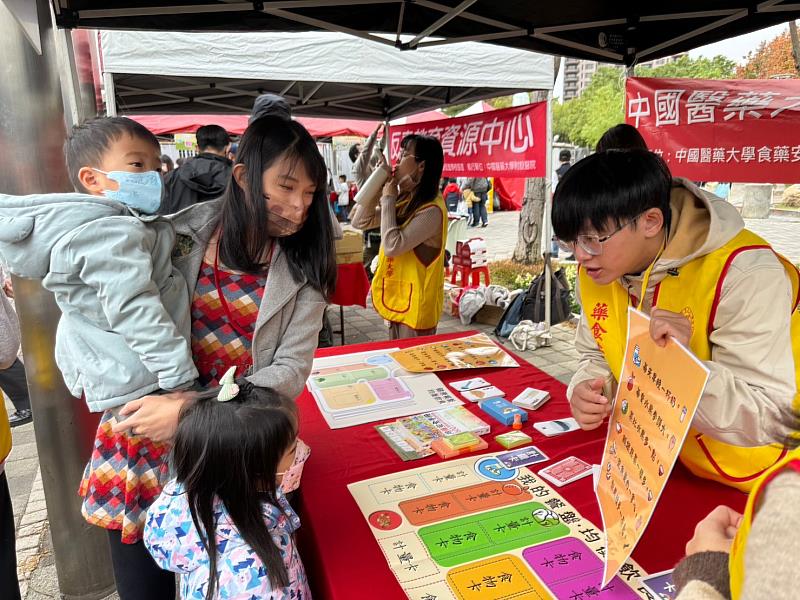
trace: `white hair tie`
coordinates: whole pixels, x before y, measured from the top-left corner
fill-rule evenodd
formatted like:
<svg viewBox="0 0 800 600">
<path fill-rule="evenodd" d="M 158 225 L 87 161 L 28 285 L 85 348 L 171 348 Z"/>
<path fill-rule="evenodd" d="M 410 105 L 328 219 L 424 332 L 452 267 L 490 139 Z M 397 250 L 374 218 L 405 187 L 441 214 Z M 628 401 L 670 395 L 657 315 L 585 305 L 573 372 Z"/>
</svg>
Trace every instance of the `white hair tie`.
<svg viewBox="0 0 800 600">
<path fill-rule="evenodd" d="M 230 367 L 219 381 L 221 388 L 216 399 L 220 402 L 226 402 L 236 397 L 239 392 L 239 386 L 234 382 L 234 377 L 236 370 L 236 366 Z"/>
</svg>

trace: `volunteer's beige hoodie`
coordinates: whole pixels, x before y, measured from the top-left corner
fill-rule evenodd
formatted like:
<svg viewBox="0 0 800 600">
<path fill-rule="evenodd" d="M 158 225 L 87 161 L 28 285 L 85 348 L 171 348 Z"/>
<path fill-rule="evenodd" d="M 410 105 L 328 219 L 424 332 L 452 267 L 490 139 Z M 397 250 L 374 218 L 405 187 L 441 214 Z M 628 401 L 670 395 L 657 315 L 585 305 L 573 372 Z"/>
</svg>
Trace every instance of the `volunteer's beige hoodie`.
<svg viewBox="0 0 800 600">
<path fill-rule="evenodd" d="M 757 446 L 779 441 L 791 424 L 789 413 L 795 393 L 795 371 L 790 336 L 790 318 L 792 302 L 791 284 L 783 266 L 772 251 L 759 249 L 740 253 L 733 260 L 724 281 L 710 339 L 712 359 L 705 362 L 711 374 L 693 423 L 698 431 L 726 443 L 742 446 Z M 687 180 L 675 177 L 671 196 L 672 220 L 667 246 L 652 270 L 642 309 L 649 314 L 655 286 L 668 275 L 668 271 L 714 251 L 729 241 L 744 228 L 744 222 L 736 209 L 727 202 L 701 190 Z M 611 380 L 613 376 L 590 331 L 584 314 L 576 332 L 576 347 L 580 355 L 579 369 L 571 380 L 567 395 L 571 399 L 574 386 L 583 381 L 600 377 Z M 637 299 L 641 294 L 642 276 L 624 276 L 619 282 Z"/>
</svg>

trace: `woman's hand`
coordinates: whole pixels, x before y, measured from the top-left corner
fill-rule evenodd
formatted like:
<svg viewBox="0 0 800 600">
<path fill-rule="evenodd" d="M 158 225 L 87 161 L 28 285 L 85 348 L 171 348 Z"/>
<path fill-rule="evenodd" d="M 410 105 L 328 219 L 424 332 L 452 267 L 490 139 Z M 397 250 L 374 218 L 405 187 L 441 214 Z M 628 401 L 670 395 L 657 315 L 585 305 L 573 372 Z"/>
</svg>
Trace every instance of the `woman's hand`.
<svg viewBox="0 0 800 600">
<path fill-rule="evenodd" d="M 384 185 L 382 193 L 382 197 L 390 197 L 396 199 L 399 194 L 399 190 L 398 183 L 392 175 L 387 181 Z"/>
<path fill-rule="evenodd" d="M 150 395 L 127 403 L 120 411 L 120 415 L 125 416 L 129 415 L 126 419 L 118 422 L 113 427 L 114 433 L 120 433 L 127 430 L 133 435 L 139 435 L 147 437 L 155 442 L 167 442 L 174 438 L 177 428 L 181 409 L 185 403 L 193 399 L 195 395 L 194 392 L 179 391 L 160 395 Z"/>
<path fill-rule="evenodd" d="M 730 553 L 731 546 L 742 519 L 741 514 L 726 506 L 720 505 L 707 516 L 697 524 L 693 538 L 686 544 L 686 552 L 687 556 L 695 553 L 713 551 Z"/>
</svg>

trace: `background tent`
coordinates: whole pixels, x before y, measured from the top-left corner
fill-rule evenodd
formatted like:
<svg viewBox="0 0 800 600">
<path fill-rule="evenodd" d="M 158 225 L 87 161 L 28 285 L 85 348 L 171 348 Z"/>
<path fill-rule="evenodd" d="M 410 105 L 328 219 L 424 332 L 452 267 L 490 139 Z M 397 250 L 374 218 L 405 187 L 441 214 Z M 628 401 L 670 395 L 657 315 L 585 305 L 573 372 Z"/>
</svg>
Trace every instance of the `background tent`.
<svg viewBox="0 0 800 600">
<path fill-rule="evenodd" d="M 101 66 L 108 101 L 113 99 L 117 113 L 129 115 L 142 114 L 250 113 L 254 98 L 265 91 L 283 95 L 293 106 L 293 115 L 375 120 L 393 119 L 445 106 L 537 89 L 553 88 L 553 57 L 522 51 L 467 42 L 454 47 L 434 47 L 404 54 L 383 44 L 337 33 L 181 33 L 105 31 L 100 34 Z"/>
<path fill-rule="evenodd" d="M 213 123 L 219 125 L 232 134 L 241 135 L 247 127 L 249 115 L 230 115 L 208 114 L 184 115 L 138 115 L 129 115 L 157 135 L 163 135 L 179 133 L 193 133 L 201 126 Z M 368 121 L 349 119 L 330 119 L 307 117 L 298 117 L 297 120 L 301 122 L 314 138 L 328 138 L 336 136 L 353 136 L 366 137 L 374 130 L 379 121 Z"/>
</svg>

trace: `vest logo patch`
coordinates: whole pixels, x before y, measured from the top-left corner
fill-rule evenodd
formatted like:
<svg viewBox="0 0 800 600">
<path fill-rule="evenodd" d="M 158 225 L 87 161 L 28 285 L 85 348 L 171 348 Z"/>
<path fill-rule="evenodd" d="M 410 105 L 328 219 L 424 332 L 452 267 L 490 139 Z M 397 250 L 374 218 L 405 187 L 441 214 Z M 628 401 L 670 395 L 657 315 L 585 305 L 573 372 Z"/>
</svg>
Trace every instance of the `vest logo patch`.
<svg viewBox="0 0 800 600">
<path fill-rule="evenodd" d="M 602 343 L 604 334 L 607 332 L 599 322 L 604 321 L 609 318 L 609 308 L 607 303 L 601 302 L 595 303 L 595 305 L 589 317 L 594 320 L 591 330 L 596 343 L 599 349 L 603 349 Z"/>
<path fill-rule="evenodd" d="M 681 314 L 689 321 L 691 329 L 690 334 L 690 339 L 693 335 L 695 330 L 695 317 L 693 312 L 690 307 L 686 306 L 681 310 Z"/>
</svg>

